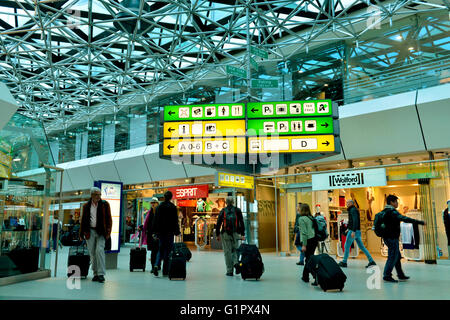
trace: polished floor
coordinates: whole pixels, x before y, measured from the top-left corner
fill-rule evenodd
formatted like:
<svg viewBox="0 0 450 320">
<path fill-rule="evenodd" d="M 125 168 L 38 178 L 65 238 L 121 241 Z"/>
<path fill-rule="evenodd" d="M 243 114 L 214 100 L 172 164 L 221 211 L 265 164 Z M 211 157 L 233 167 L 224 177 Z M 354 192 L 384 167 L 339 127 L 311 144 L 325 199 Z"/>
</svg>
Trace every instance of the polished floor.
<svg viewBox="0 0 450 320">
<path fill-rule="evenodd" d="M 187 281 L 171 281 L 160 276 L 155 278 L 149 271 L 129 272 L 129 247 L 122 247 L 118 257 L 118 268 L 114 270 L 107 270 L 106 282 L 102 284 L 91 281 L 92 275 L 81 281 L 81 289 L 68 289 L 67 285 L 66 268 L 68 249 L 64 247 L 59 255 L 59 259 L 57 276 L 50 278 L 19 283 L 0 287 L 0 300 L 31 299 L 107 300 L 118 299 L 135 300 L 139 299 L 184 300 L 310 300 L 372 300 L 377 299 L 388 300 L 392 299 L 401 300 L 419 299 L 446 300 L 450 299 L 450 260 L 439 260 L 437 265 L 427 265 L 422 262 L 407 261 L 403 263 L 406 274 L 412 277 L 409 281 L 395 284 L 380 282 L 377 289 L 376 274 L 366 272 L 364 266 L 368 263 L 361 255 L 359 259 L 349 259 L 348 268 L 343 269 L 348 278 L 343 292 L 324 292 L 318 288 L 302 282 L 300 278 L 301 267 L 296 265 L 297 257 L 280 257 L 273 253 L 262 253 L 266 271 L 259 281 L 249 280 L 245 281 L 239 276 L 225 277 L 224 257 L 222 251 L 199 251 L 192 249 L 193 257 L 187 265 Z M 382 272 L 386 258 L 381 256 L 375 259 Z"/>
</svg>

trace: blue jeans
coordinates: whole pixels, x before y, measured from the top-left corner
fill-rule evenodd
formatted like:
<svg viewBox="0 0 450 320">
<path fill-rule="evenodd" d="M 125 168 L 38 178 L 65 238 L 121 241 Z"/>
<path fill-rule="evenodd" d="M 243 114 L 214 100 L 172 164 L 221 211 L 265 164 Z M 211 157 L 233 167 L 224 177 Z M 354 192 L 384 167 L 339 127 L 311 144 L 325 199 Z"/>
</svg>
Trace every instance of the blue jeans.
<svg viewBox="0 0 450 320">
<path fill-rule="evenodd" d="M 156 257 L 155 266 L 161 267 L 161 262 L 163 262 L 163 266 L 162 270 L 164 275 L 168 274 L 169 259 L 169 255 L 173 248 L 174 239 L 174 235 L 172 234 L 168 234 L 170 235 L 160 235 L 159 240 L 159 249 L 158 253 Z"/>
<path fill-rule="evenodd" d="M 303 262 L 304 264 L 305 254 L 302 250 L 302 246 L 296 246 L 297 250 L 301 251 L 300 252 L 300 255 L 299 262 Z"/>
<path fill-rule="evenodd" d="M 404 273 L 402 269 L 401 262 L 401 255 L 399 247 L 399 239 L 389 239 L 383 238 L 384 243 L 385 243 L 388 248 L 388 256 L 384 270 L 383 276 L 386 277 L 392 277 L 392 271 L 395 266 L 395 268 L 398 276 L 404 276 Z"/>
<path fill-rule="evenodd" d="M 367 259 L 372 263 L 373 259 L 368 251 L 365 247 L 362 241 L 361 236 L 361 232 L 362 231 L 358 230 L 355 232 L 348 230 L 345 244 L 345 248 L 344 257 L 342 262 L 347 263 L 347 261 L 352 243 L 355 240 L 360 250 L 366 255 Z M 352 234 L 355 233 L 355 237 L 353 239 Z"/>
</svg>

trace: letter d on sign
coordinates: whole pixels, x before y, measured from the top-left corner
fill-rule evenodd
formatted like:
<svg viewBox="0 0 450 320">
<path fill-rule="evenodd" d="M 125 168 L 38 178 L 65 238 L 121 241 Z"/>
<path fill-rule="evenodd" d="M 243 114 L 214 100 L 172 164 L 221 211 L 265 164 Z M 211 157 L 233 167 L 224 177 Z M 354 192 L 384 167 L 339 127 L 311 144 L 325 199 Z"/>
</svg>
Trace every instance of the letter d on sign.
<svg viewBox="0 0 450 320">
<path fill-rule="evenodd" d="M 69 277 L 66 281 L 66 285 L 67 289 L 71 290 L 75 289 L 80 290 L 81 288 L 81 271 L 79 266 L 75 265 L 69 265 L 66 273 L 71 274 Z M 74 272 L 73 273 L 73 274 L 70 273 Z"/>
<path fill-rule="evenodd" d="M 366 269 L 366 273 L 374 273 L 367 279 L 366 284 L 368 289 L 370 290 L 377 289 L 381 289 L 381 272 L 380 268 L 376 265 Z"/>
</svg>

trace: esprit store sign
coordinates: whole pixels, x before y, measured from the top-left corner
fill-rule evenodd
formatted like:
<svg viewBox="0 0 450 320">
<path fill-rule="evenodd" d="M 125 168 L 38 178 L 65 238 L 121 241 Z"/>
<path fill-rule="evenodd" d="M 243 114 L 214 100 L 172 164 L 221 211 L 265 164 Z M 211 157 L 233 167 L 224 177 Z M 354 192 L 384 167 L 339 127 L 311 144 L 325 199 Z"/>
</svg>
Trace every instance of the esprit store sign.
<svg viewBox="0 0 450 320">
<path fill-rule="evenodd" d="M 317 174 L 312 174 L 312 191 L 321 190 L 352 188 L 383 186 L 387 185 L 386 172 L 385 168 L 373 169 L 363 170 Z"/>
<path fill-rule="evenodd" d="M 169 189 L 173 194 L 173 199 L 179 199 L 200 198 L 204 198 L 208 197 L 209 188 L 208 185 L 199 185 L 197 186 L 179 187 L 173 188 L 169 188 Z"/>
</svg>

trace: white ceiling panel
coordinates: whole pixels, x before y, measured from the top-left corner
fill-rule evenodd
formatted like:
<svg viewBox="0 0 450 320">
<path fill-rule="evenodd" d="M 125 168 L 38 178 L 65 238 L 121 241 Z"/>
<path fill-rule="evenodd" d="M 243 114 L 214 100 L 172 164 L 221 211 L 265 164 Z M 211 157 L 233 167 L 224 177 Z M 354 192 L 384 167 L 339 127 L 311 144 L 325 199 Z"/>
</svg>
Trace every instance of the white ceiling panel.
<svg viewBox="0 0 450 320">
<path fill-rule="evenodd" d="M 182 164 L 178 163 L 168 160 L 164 160 L 159 158 L 159 144 L 148 146 L 144 154 L 144 157 L 151 176 L 154 181 L 167 180 L 172 179 L 187 178 L 185 170 Z"/>
<path fill-rule="evenodd" d="M 424 144 L 416 111 L 414 105 L 410 105 L 412 106 L 373 113 L 366 114 L 349 118 L 340 119 L 341 137 L 343 146 L 347 159 L 386 155 L 420 151 L 425 149 Z"/>
<path fill-rule="evenodd" d="M 63 178 L 63 184 L 62 188 L 63 192 L 77 190 L 79 189 L 74 188 L 74 187 L 71 181 L 70 177 L 67 172 L 66 169 L 69 163 L 60 163 L 62 164 L 58 164 L 57 167 L 64 169 Z M 60 173 L 56 174 L 56 180 L 55 184 L 56 188 L 56 191 L 59 192 L 60 184 L 60 179 L 61 175 L 59 174 Z"/>
<path fill-rule="evenodd" d="M 94 180 L 89 169 L 89 162 L 92 160 L 88 158 L 67 163 L 66 172 L 70 179 L 75 190 L 87 189 L 91 188 L 94 184 Z"/>
<path fill-rule="evenodd" d="M 142 147 L 133 149 L 120 152 L 117 153 L 114 162 L 123 183 L 126 184 L 132 184 L 145 183 L 152 182 L 152 178 L 149 173 L 144 158 L 144 153 L 147 147 Z"/>
<path fill-rule="evenodd" d="M 10 92 L 8 88 L 4 83 L 0 82 L 0 109 L 1 113 L 0 122 L 0 130 L 8 123 L 10 119 L 18 109 L 18 105 L 13 97 Z"/>
<path fill-rule="evenodd" d="M 194 177 L 211 175 L 215 175 L 216 171 L 215 169 L 207 167 L 201 167 L 203 166 L 185 164 L 184 166 L 187 174 L 187 177 Z"/>
<path fill-rule="evenodd" d="M 91 158 L 91 160 L 89 163 L 89 168 L 94 181 L 100 180 L 113 181 L 120 182 L 120 178 L 117 171 L 116 167 L 114 165 L 114 158 L 117 154 L 115 153 L 108 154 Z"/>
</svg>

